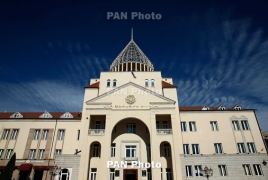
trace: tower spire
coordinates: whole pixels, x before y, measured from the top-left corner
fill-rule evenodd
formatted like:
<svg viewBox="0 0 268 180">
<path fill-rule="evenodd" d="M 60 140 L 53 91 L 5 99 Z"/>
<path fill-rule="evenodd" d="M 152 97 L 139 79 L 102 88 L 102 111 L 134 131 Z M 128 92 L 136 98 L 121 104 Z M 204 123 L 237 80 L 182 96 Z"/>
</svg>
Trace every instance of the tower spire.
<svg viewBox="0 0 268 180">
<path fill-rule="evenodd" d="M 133 27 L 131 30 L 131 40 L 133 40 Z"/>
</svg>

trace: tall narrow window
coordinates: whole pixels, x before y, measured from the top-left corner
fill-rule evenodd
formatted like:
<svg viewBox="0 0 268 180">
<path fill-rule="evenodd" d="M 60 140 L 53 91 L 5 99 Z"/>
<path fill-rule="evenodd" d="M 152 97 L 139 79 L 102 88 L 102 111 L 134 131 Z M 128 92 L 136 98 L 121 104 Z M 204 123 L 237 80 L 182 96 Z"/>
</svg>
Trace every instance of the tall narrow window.
<svg viewBox="0 0 268 180">
<path fill-rule="evenodd" d="M 59 155 L 62 154 L 62 150 L 60 149 L 56 149 L 55 151 L 55 155 Z"/>
<path fill-rule="evenodd" d="M 117 80 L 114 79 L 113 82 L 113 87 L 116 87 L 117 85 Z"/>
<path fill-rule="evenodd" d="M 107 82 L 107 87 L 110 87 L 110 79 L 108 79 Z"/>
<path fill-rule="evenodd" d="M 18 129 L 14 129 L 11 136 L 11 140 L 16 140 L 18 132 Z"/>
<path fill-rule="evenodd" d="M 202 172 L 201 174 L 202 166 L 200 165 L 196 165 L 195 168 L 195 175 L 198 177 L 203 176 Z"/>
<path fill-rule="evenodd" d="M 59 180 L 69 180 L 69 170 L 67 169 L 62 169 L 60 173 L 59 174 Z"/>
<path fill-rule="evenodd" d="M 150 144 L 146 144 L 147 156 L 147 157 L 151 157 L 151 151 Z"/>
<path fill-rule="evenodd" d="M 4 150 L 4 149 L 0 149 L 0 158 L 1 160 Z"/>
<path fill-rule="evenodd" d="M 7 149 L 5 159 L 10 159 L 12 154 L 13 149 L 12 151 L 12 149 Z"/>
<path fill-rule="evenodd" d="M 115 157 L 116 144 L 114 142 L 111 146 L 111 157 Z"/>
<path fill-rule="evenodd" d="M 93 153 L 92 157 L 99 157 L 99 144 L 93 144 Z"/>
<path fill-rule="evenodd" d="M 45 129 L 44 131 L 43 129 L 42 140 L 47 140 L 47 138 L 49 130 Z"/>
<path fill-rule="evenodd" d="M 184 154 L 190 154 L 189 148 L 189 144 L 183 144 L 183 148 Z"/>
<path fill-rule="evenodd" d="M 151 82 L 151 86 L 154 87 L 155 85 L 154 79 L 152 79 Z"/>
<path fill-rule="evenodd" d="M 186 175 L 187 177 L 191 177 L 192 175 L 192 166 L 186 166 Z"/>
<path fill-rule="evenodd" d="M 256 149 L 254 143 L 247 143 L 248 149 L 250 153 L 256 153 Z"/>
<path fill-rule="evenodd" d="M 64 139 L 64 135 L 65 131 L 63 130 L 59 130 L 58 133 L 58 140 L 63 140 Z"/>
<path fill-rule="evenodd" d="M 145 79 L 145 87 L 148 87 L 149 86 L 148 79 Z"/>
<path fill-rule="evenodd" d="M 78 130 L 77 133 L 77 140 L 81 139 L 80 138 L 80 130 Z"/>
<path fill-rule="evenodd" d="M 167 129 L 168 128 L 168 124 L 167 121 L 163 121 L 163 129 Z"/>
<path fill-rule="evenodd" d="M 127 123 L 126 126 L 126 133 L 136 133 L 136 124 L 134 123 Z"/>
<path fill-rule="evenodd" d="M 242 129 L 245 130 L 249 130 L 249 125 L 247 120 L 243 120 L 241 121 L 242 127 Z"/>
<path fill-rule="evenodd" d="M 167 180 L 172 180 L 172 173 L 171 168 L 166 168 L 166 176 Z"/>
<path fill-rule="evenodd" d="M 35 130 L 34 133 L 33 140 L 38 140 L 39 139 L 40 131 L 41 130 Z"/>
<path fill-rule="evenodd" d="M 212 121 L 210 122 L 212 130 L 213 131 L 218 131 L 218 128 L 217 121 Z"/>
<path fill-rule="evenodd" d="M 241 153 L 245 153 L 245 148 L 244 143 L 237 143 L 238 149 L 240 154 Z"/>
<path fill-rule="evenodd" d="M 28 158 L 30 159 L 34 159 L 35 157 L 36 150 L 34 149 L 30 149 L 29 155 Z"/>
<path fill-rule="evenodd" d="M 263 175 L 262 171 L 261 166 L 260 164 L 253 164 L 253 170 L 254 168 L 255 175 L 259 176 Z"/>
<path fill-rule="evenodd" d="M 45 150 L 43 149 L 39 149 L 38 158 L 39 159 L 43 159 L 44 154 Z"/>
<path fill-rule="evenodd" d="M 9 135 L 10 129 L 5 129 L 2 137 L 3 140 L 7 140 Z"/>
<path fill-rule="evenodd" d="M 189 125 L 190 131 L 196 131 L 196 126 L 195 122 L 189 122 Z"/>
<path fill-rule="evenodd" d="M 168 144 L 164 144 L 164 157 L 170 157 L 170 145 Z"/>
<path fill-rule="evenodd" d="M 126 146 L 126 157 L 136 157 L 136 146 Z"/>
<path fill-rule="evenodd" d="M 199 154 L 199 145 L 197 144 L 192 144 L 192 153 L 195 154 Z"/>
<path fill-rule="evenodd" d="M 110 170 L 110 180 L 114 180 L 115 178 L 115 170 L 116 169 L 112 168 Z"/>
<path fill-rule="evenodd" d="M 96 180 L 96 176 L 97 170 L 96 168 L 92 168 L 90 172 L 90 180 Z"/>
<path fill-rule="evenodd" d="M 227 170 L 226 165 L 220 165 L 218 166 L 219 170 L 220 176 L 227 176 Z"/>
<path fill-rule="evenodd" d="M 186 124 L 186 122 L 181 122 L 181 131 L 183 132 L 187 131 Z"/>
<path fill-rule="evenodd" d="M 222 148 L 222 144 L 220 143 L 214 143 L 215 153 L 218 154 L 222 154 L 223 152 Z"/>
<path fill-rule="evenodd" d="M 152 180 L 152 178 L 151 169 L 147 169 L 147 180 Z"/>
<path fill-rule="evenodd" d="M 244 171 L 245 175 L 247 176 L 251 176 L 252 174 L 251 169 L 249 164 L 244 164 L 243 166 L 242 164 Z"/>
<path fill-rule="evenodd" d="M 238 121 L 232 121 L 233 126 L 234 130 L 240 130 L 239 123 Z"/>
</svg>

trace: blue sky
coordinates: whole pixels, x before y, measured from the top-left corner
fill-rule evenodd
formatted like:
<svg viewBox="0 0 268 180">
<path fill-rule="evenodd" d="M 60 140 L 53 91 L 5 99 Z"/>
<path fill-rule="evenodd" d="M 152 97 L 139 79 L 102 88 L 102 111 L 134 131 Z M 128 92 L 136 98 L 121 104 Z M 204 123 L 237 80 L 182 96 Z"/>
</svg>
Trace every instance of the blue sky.
<svg viewBox="0 0 268 180">
<path fill-rule="evenodd" d="M 118 1 L 75 1 L 71 2 L 61 1 L 52 1 L 36 2 L 28 1 L 20 2 L 14 1 L 0 2 L 0 111 L 82 111 L 83 87 L 89 84 L 89 79 L 99 77 L 100 71 L 108 71 L 110 64 L 130 40 L 130 30 L 134 27 L 134 40 L 152 62 L 156 70 L 162 71 L 163 77 L 173 77 L 175 83 L 178 87 L 180 106 L 203 105 L 216 106 L 223 104 L 228 107 L 238 104 L 245 108 L 257 109 L 257 114 L 262 130 L 268 131 L 268 90 L 268 38 L 268 16 L 267 12 L 268 4 L 264 1 L 220 1 L 214 0 L 190 1 L 136 1 L 129 2 L 117 0 Z M 154 12 L 162 15 L 161 20 L 147 20 L 131 19 L 130 12 L 140 12 L 144 14 Z M 128 12 L 128 20 L 107 20 L 107 12 Z"/>
</svg>

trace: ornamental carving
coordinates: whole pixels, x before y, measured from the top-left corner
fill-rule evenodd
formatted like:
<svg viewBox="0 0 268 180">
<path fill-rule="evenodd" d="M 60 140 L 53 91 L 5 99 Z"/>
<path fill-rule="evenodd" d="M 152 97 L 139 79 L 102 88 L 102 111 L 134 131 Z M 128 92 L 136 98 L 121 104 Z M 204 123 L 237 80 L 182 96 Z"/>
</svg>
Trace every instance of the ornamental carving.
<svg viewBox="0 0 268 180">
<path fill-rule="evenodd" d="M 136 101 L 136 100 L 135 96 L 132 95 L 128 95 L 125 99 L 126 103 L 130 104 L 134 104 Z"/>
</svg>

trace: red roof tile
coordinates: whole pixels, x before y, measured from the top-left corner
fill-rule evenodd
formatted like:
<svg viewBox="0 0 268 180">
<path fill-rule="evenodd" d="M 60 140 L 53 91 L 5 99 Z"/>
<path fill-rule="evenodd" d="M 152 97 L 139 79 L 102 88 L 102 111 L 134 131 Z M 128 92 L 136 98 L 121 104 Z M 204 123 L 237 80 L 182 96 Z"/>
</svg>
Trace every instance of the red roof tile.
<svg viewBox="0 0 268 180">
<path fill-rule="evenodd" d="M 86 88 L 99 88 L 99 83 L 101 82 L 97 82 L 95 83 L 85 87 Z"/>
<path fill-rule="evenodd" d="M 45 113 L 43 112 L 20 112 L 20 114 L 24 117 L 22 118 L 11 118 L 9 117 L 15 113 L 17 112 L 1 112 L 0 115 L 0 119 L 36 119 L 38 118 L 39 120 L 39 115 L 40 116 Z M 41 119 L 57 119 L 61 117 L 59 116 L 61 116 L 66 112 L 49 112 L 52 116 L 52 118 L 40 118 Z M 70 114 L 74 117 L 72 118 L 60 118 L 63 119 L 81 119 L 82 113 L 80 112 L 70 112 Z"/>
<path fill-rule="evenodd" d="M 171 84 L 164 81 L 162 81 L 162 88 L 176 88 L 178 87 Z"/>
</svg>

